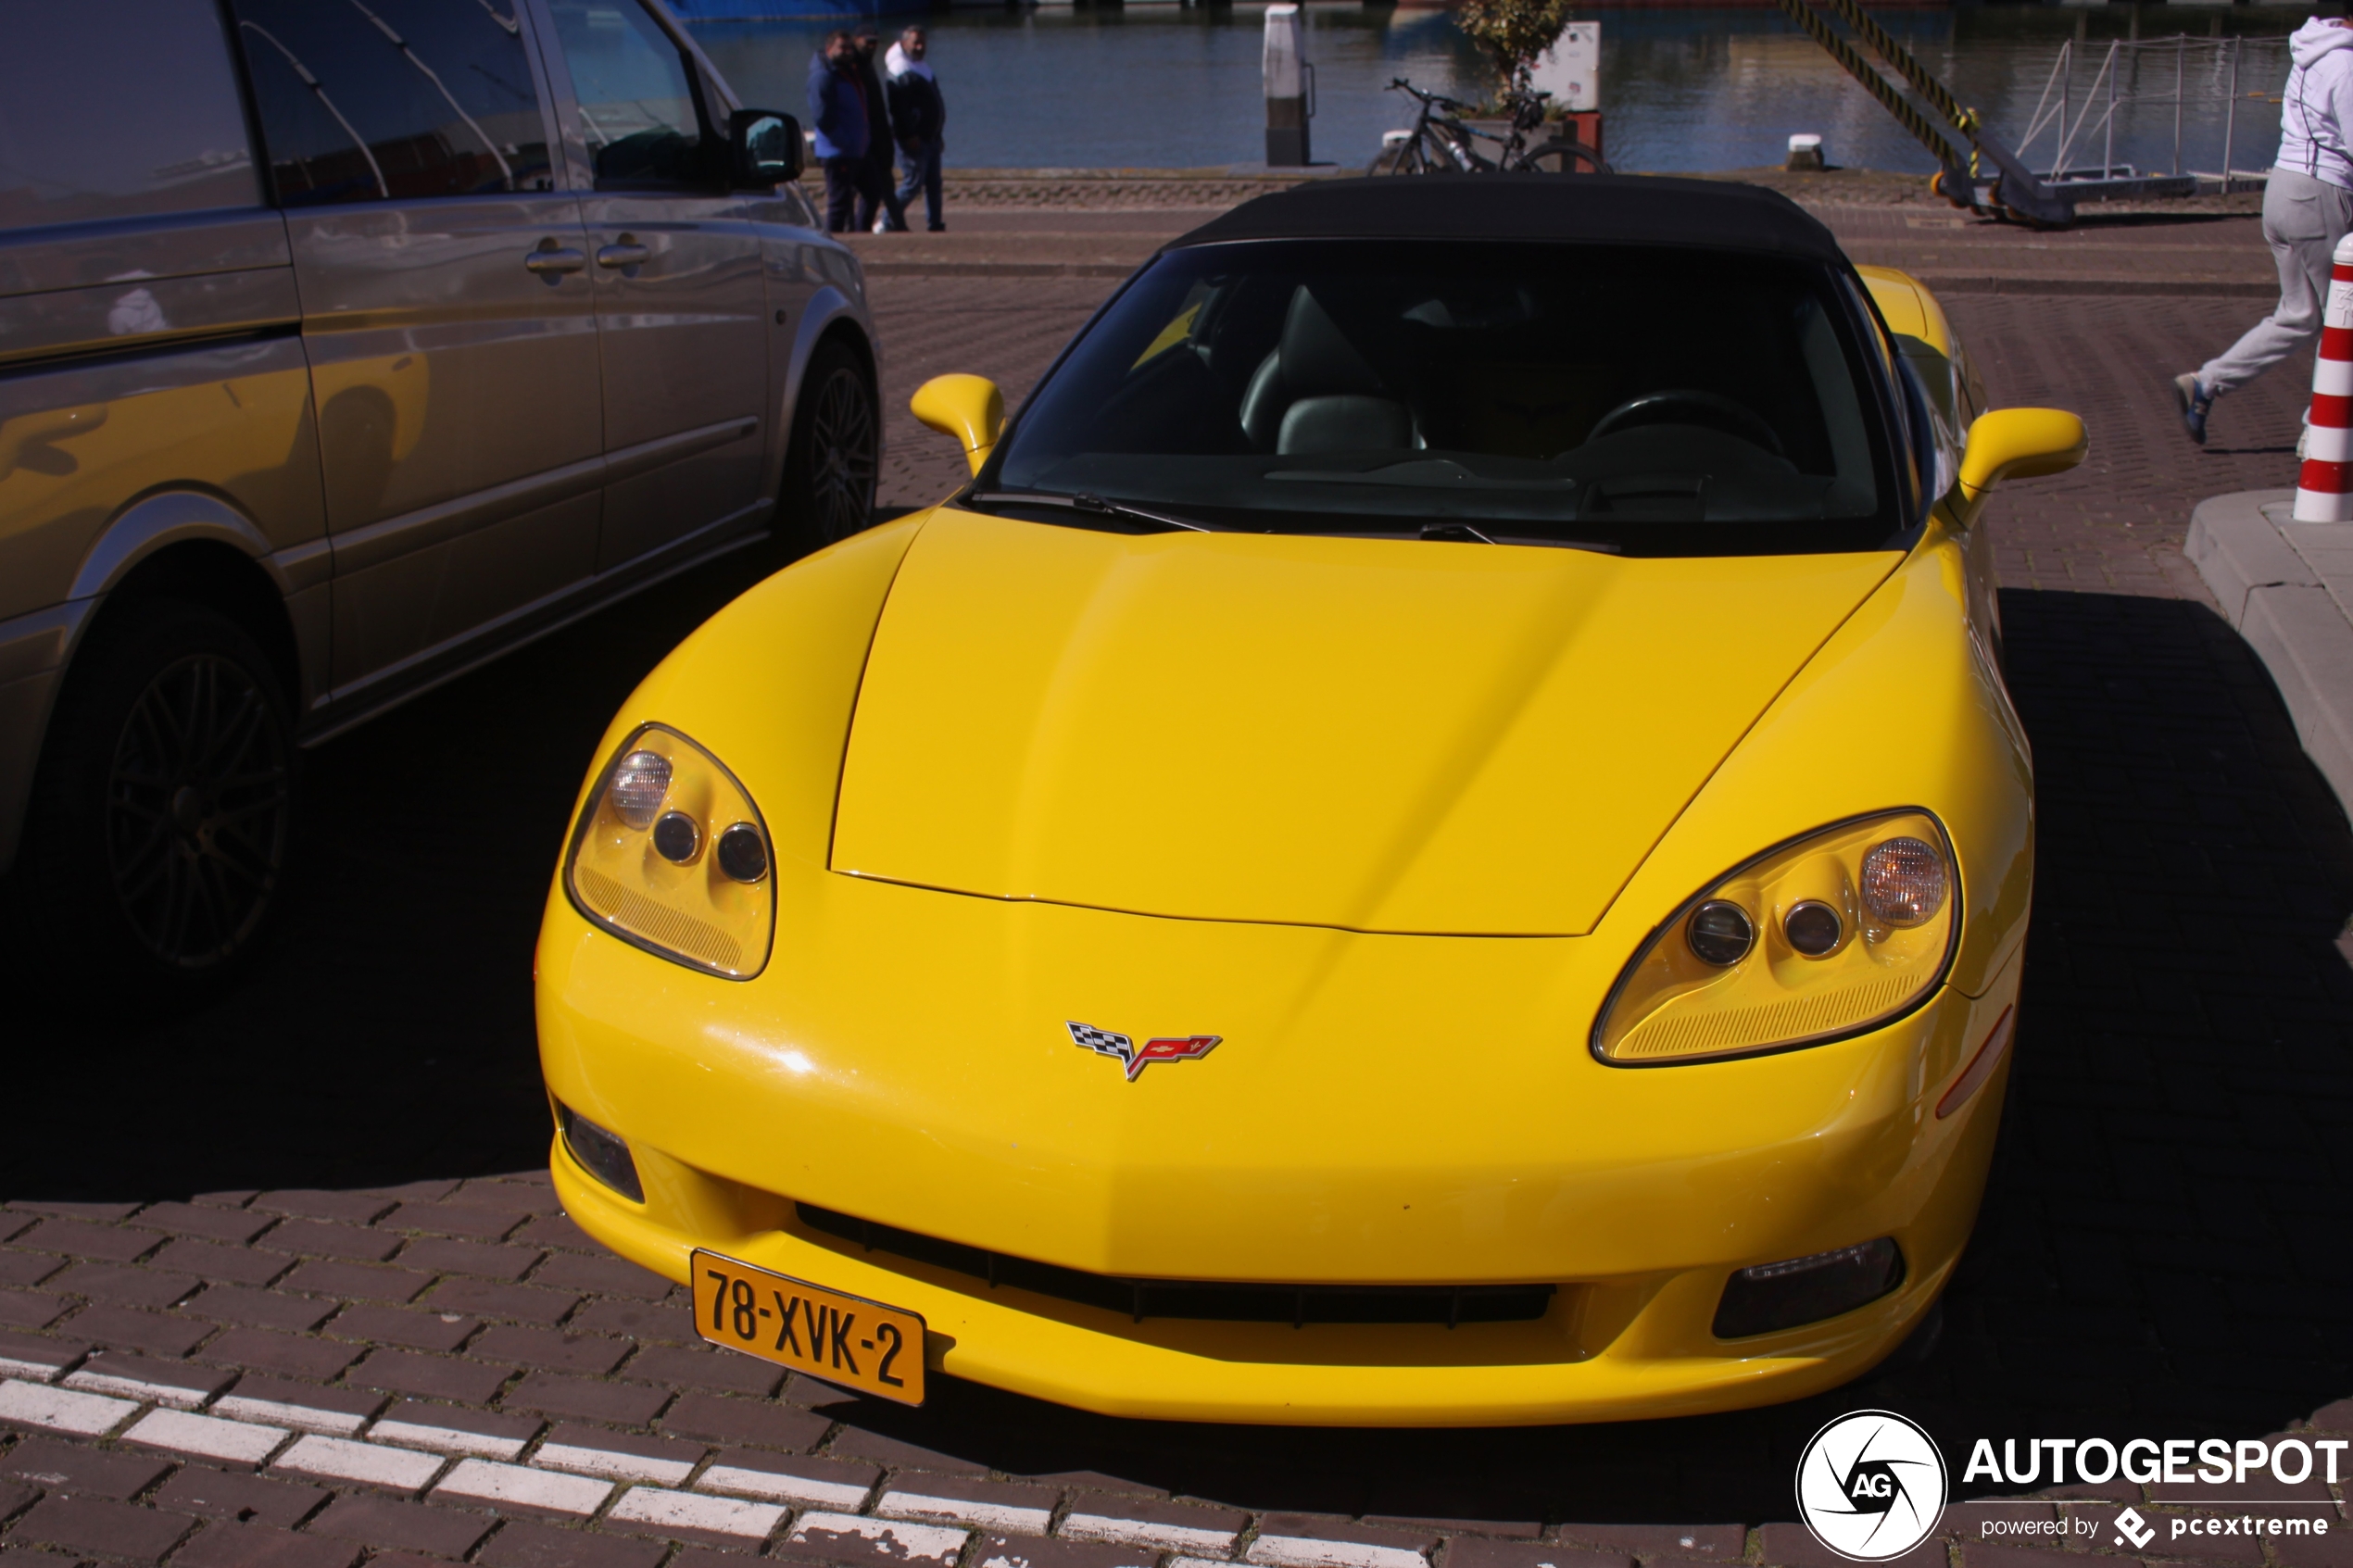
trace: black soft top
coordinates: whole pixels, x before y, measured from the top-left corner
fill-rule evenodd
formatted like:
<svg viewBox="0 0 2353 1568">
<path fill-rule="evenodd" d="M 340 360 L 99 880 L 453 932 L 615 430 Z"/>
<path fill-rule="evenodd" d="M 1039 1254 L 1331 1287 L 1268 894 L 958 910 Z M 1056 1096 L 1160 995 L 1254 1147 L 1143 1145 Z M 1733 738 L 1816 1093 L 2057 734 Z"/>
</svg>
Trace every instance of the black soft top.
<svg viewBox="0 0 2353 1568">
<path fill-rule="evenodd" d="M 1305 238 L 1523 240 L 1664 245 L 1802 257 L 1844 266 L 1844 257 L 1830 230 L 1792 201 L 1772 190 L 1728 182 L 1651 176 L 1612 176 L 1537 173 L 1340 178 L 1319 180 L 1251 200 L 1172 242 L 1170 249 L 1243 240 Z"/>
</svg>

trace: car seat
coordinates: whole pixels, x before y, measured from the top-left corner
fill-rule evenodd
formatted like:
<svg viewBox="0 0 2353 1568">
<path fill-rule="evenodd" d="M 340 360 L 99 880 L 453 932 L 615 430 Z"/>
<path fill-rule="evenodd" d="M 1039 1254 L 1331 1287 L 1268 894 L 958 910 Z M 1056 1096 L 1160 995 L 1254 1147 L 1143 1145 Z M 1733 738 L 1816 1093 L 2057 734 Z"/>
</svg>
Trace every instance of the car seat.
<svg viewBox="0 0 2353 1568">
<path fill-rule="evenodd" d="M 1419 445 L 1412 414 L 1304 285 L 1294 290 L 1277 344 L 1254 370 L 1240 404 L 1239 416 L 1245 433 L 1257 449 L 1286 456 L 1368 449 L 1410 449 Z"/>
</svg>

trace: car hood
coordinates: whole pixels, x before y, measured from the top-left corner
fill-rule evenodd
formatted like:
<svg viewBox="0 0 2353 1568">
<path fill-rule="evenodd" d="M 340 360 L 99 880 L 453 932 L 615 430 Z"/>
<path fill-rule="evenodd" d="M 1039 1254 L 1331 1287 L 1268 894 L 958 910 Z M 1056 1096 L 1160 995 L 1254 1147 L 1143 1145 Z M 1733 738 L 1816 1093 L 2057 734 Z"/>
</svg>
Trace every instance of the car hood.
<svg viewBox="0 0 2353 1568">
<path fill-rule="evenodd" d="M 1669 824 L 1793 674 L 1901 559 L 1897 553 L 1649 559 L 1574 549 L 1290 535 L 1109 533 L 941 510 L 908 549 L 876 627 L 843 759 L 829 865 L 848 874 L 961 893 L 1191 919 L 1316 925 L 1381 933 L 1566 935 L 1588 933 Z"/>
</svg>

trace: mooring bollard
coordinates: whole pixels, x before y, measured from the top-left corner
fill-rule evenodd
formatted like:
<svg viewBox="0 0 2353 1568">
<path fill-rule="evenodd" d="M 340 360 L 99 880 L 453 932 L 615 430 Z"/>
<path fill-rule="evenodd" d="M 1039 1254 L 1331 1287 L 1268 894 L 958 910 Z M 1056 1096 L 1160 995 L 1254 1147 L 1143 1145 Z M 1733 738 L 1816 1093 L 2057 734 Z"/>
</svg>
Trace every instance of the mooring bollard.
<svg viewBox="0 0 2353 1568">
<path fill-rule="evenodd" d="M 1265 11 L 1263 65 L 1266 115 L 1266 161 L 1272 167 L 1303 167 L 1311 163 L 1309 121 L 1314 113 L 1313 68 L 1305 58 L 1304 19 L 1299 4 L 1271 4 Z"/>
<path fill-rule="evenodd" d="M 2326 299 L 2303 460 L 2292 519 L 2303 522 L 2337 522 L 2353 521 L 2353 235 L 2336 246 Z"/>
</svg>

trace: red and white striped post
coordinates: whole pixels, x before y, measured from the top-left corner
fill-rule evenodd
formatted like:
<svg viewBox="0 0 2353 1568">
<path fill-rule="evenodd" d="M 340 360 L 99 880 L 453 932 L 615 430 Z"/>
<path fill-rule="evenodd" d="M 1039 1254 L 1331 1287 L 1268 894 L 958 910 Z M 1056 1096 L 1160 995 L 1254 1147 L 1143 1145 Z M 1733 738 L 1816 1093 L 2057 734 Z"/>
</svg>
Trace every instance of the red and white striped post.
<svg viewBox="0 0 2353 1568">
<path fill-rule="evenodd" d="M 2309 522 L 2353 521 L 2353 236 L 2347 237 L 2334 250 L 2317 362 L 2306 446 L 2293 513 L 2293 521 Z"/>
</svg>

